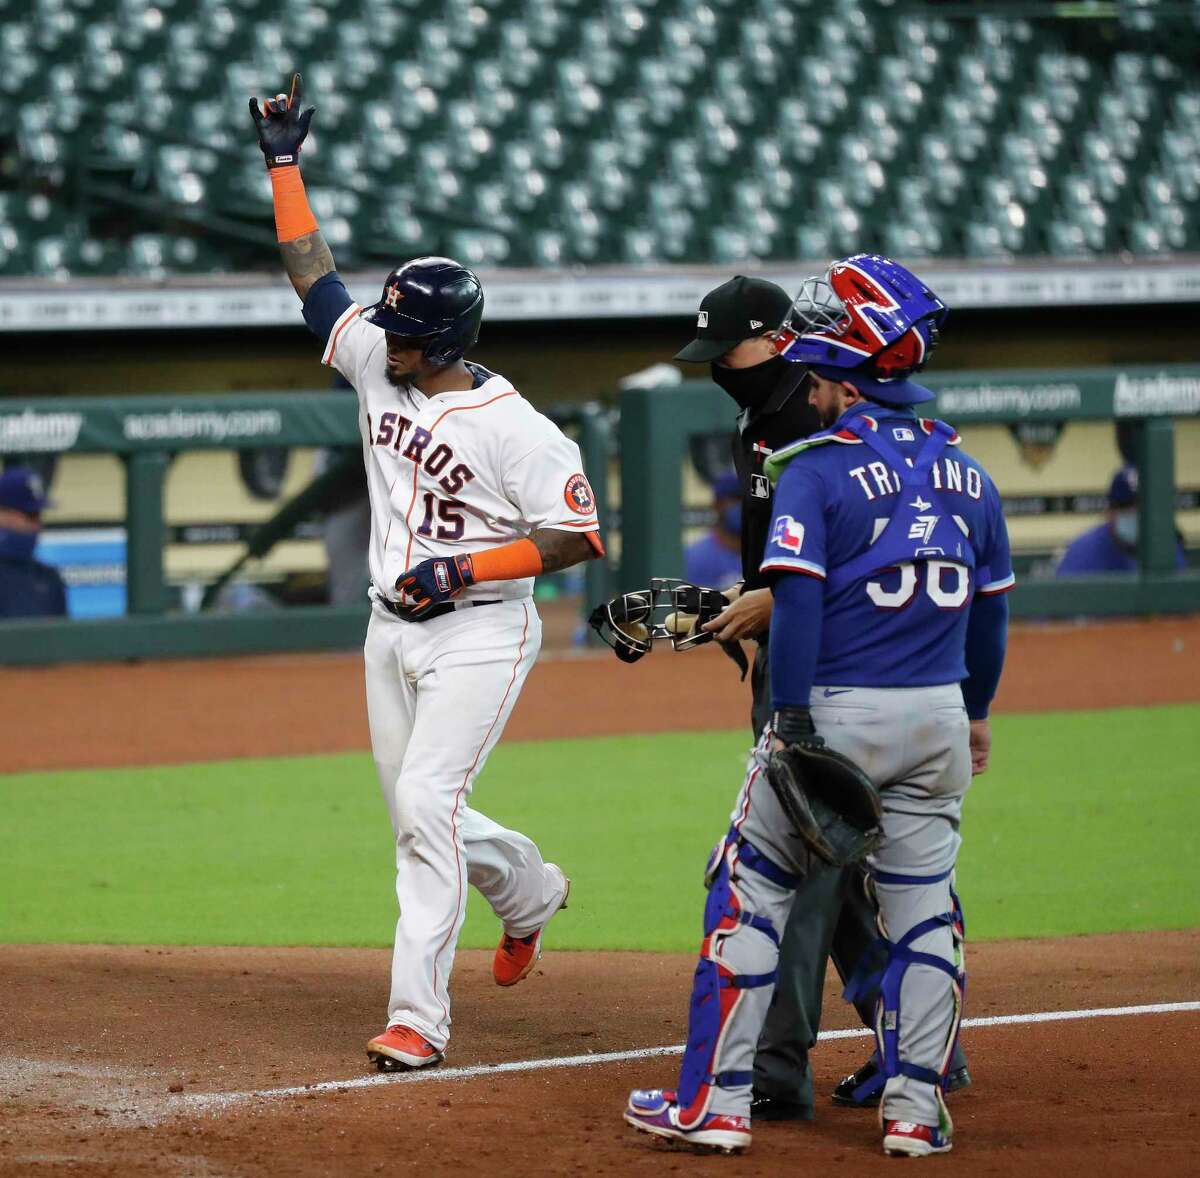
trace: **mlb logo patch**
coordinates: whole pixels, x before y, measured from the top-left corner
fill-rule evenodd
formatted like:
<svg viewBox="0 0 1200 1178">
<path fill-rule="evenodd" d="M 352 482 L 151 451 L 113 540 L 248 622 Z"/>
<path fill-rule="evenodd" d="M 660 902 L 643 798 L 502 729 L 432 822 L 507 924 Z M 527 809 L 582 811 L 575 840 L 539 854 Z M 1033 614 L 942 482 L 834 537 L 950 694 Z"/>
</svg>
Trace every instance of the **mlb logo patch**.
<svg viewBox="0 0 1200 1178">
<path fill-rule="evenodd" d="M 770 498 L 769 482 L 766 476 L 756 474 L 751 476 L 750 492 L 752 498 L 765 499 Z"/>
<path fill-rule="evenodd" d="M 804 536 L 804 528 L 802 524 L 796 521 L 789 515 L 783 515 L 777 518 L 772 540 L 778 547 L 798 555 L 802 547 Z"/>
<path fill-rule="evenodd" d="M 915 434 L 910 428 L 904 427 L 896 427 L 892 430 L 895 441 L 908 442 L 915 441 Z"/>
</svg>

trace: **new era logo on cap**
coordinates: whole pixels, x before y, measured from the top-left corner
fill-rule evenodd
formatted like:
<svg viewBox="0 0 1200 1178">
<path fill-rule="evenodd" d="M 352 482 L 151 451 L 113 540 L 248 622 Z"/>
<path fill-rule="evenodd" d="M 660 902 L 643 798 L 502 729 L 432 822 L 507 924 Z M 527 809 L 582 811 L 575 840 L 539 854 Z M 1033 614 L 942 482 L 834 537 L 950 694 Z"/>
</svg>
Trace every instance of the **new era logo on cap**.
<svg viewBox="0 0 1200 1178">
<path fill-rule="evenodd" d="M 707 310 L 702 310 L 698 312 L 697 326 L 701 328 L 707 327 L 709 322 L 709 314 Z"/>
<path fill-rule="evenodd" d="M 754 319 L 750 319 L 750 328 L 755 331 L 761 329 L 764 325 L 762 321 Z"/>
</svg>

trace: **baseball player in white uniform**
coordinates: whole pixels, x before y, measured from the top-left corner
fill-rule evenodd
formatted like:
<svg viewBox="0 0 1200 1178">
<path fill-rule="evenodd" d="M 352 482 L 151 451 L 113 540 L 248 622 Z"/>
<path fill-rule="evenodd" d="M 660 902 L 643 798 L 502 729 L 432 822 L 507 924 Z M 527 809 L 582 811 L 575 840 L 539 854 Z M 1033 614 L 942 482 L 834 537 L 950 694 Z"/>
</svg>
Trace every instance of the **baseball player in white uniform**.
<svg viewBox="0 0 1200 1178">
<path fill-rule="evenodd" d="M 311 329 L 326 342 L 323 361 L 345 375 L 357 392 L 372 515 L 370 555 L 372 609 L 365 647 L 367 704 L 373 751 L 396 838 L 397 921 L 387 1028 L 367 1044 L 368 1056 L 383 1070 L 424 1067 L 442 1060 L 451 1023 L 448 982 L 470 882 L 485 896 L 504 926 L 492 969 L 498 985 L 513 985 L 528 974 L 539 956 L 542 928 L 565 903 L 570 881 L 526 836 L 502 827 L 468 805 L 472 787 L 503 730 L 540 646 L 541 624 L 531 596 L 535 577 L 603 554 L 595 505 L 577 447 L 503 378 L 463 358 L 478 336 L 484 296 L 476 275 L 448 258 L 420 257 L 390 272 L 380 302 L 364 310 L 350 299 L 308 206 L 297 161 L 313 110 L 300 111 L 298 75 L 289 95 L 250 105 L 272 181 L 281 253 Z"/>
</svg>

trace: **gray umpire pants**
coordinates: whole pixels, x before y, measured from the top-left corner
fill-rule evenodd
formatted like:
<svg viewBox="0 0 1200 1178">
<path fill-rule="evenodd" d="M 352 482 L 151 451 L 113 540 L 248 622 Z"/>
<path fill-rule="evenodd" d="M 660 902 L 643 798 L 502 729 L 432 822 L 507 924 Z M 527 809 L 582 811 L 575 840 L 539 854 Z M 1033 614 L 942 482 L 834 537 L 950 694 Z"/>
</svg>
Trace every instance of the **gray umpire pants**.
<svg viewBox="0 0 1200 1178">
<path fill-rule="evenodd" d="M 839 869 L 814 864 L 811 873 L 799 884 L 784 932 L 778 966 L 778 978 L 759 1040 L 753 1066 L 755 1094 L 795 1104 L 812 1111 L 815 1101 L 810 1055 L 820 1027 L 827 962 L 831 957 L 843 983 L 853 974 L 878 938 L 875 904 L 867 893 L 865 872 L 861 866 Z M 758 647 L 752 671 L 753 704 L 752 722 L 756 742 L 770 717 L 769 668 L 766 642 Z M 876 991 L 868 991 L 854 1003 L 863 1025 L 873 1029 Z M 951 1073 L 967 1065 L 961 1044 L 956 1044 L 950 1067 Z"/>
</svg>

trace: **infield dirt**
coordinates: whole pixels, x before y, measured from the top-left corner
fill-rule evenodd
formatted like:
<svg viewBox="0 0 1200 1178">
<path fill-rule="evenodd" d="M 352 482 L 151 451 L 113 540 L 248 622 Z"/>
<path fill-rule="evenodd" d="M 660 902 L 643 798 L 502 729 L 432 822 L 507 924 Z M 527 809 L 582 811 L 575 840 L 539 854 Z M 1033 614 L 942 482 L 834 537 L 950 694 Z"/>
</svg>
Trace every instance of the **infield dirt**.
<svg viewBox="0 0 1200 1178">
<path fill-rule="evenodd" d="M 271 1098 L 247 1096 L 200 1114 L 191 1107 L 198 1093 L 241 1093 L 366 1076 L 365 1041 L 376 1029 L 389 954 L 383 950 L 242 949 L 20 946 L 5 948 L 0 975 L 7 1001 L 0 1075 L 7 1093 L 0 1111 L 0 1174 L 331 1175 L 476 1172 L 497 1175 L 690 1172 L 762 1175 L 797 1172 L 868 1174 L 896 1165 L 881 1156 L 874 1113 L 833 1108 L 825 1094 L 870 1051 L 866 1037 L 821 1043 L 813 1054 L 820 1104 L 814 1123 L 759 1125 L 746 1158 L 708 1158 L 658 1145 L 622 1125 L 619 1114 L 630 1087 L 671 1084 L 679 1061 L 667 1058 L 456 1079 L 424 1073 L 419 1081 Z M 1137 1173 L 1141 1178 L 1192 1173 L 1200 1123 L 1200 1097 L 1194 1061 L 1200 1042 L 1200 1012 L 968 1029 L 963 1036 L 975 1085 L 950 1099 L 958 1136 L 951 1160 L 931 1164 L 963 1174 Z M 446 1067 L 637 1049 L 681 1042 L 692 960 L 682 955 L 552 953 L 529 980 L 509 991 L 493 986 L 487 952 L 460 953 L 454 974 L 455 1029 Z M 977 1016 L 1196 999 L 1200 934 L 1195 931 L 983 944 L 972 950 L 969 1013 Z M 829 986 L 826 1027 L 850 1027 L 853 1013 Z"/>
<path fill-rule="evenodd" d="M 367 1074 L 364 1041 L 381 1028 L 389 955 L 386 950 L 240 949 L 6 945 L 0 952 L 0 1175 L 340 1175 L 477 1171 L 486 1175 L 841 1172 L 866 1175 L 896 1165 L 881 1156 L 873 1113 L 834 1109 L 823 1096 L 870 1051 L 866 1037 L 821 1043 L 813 1057 L 821 1103 L 814 1123 L 757 1125 L 753 1149 L 744 1159 L 702 1157 L 661 1147 L 621 1125 L 620 1112 L 629 1087 L 671 1084 L 678 1060 L 668 1058 L 462 1078 L 438 1077 L 275 1098 L 249 1095 L 264 1089 L 352 1079 Z M 950 1159 L 927 1164 L 964 1174 L 1033 1175 L 1095 1171 L 1151 1178 L 1195 1172 L 1200 1128 L 1200 1012 L 975 1028 L 964 1033 L 975 1085 L 950 1099 L 958 1134 Z M 4 771 L 143 764 L 365 749 L 360 657 L 329 655 L 0 671 L 0 708 L 16 737 L 5 744 Z M 551 930 L 548 957 L 529 981 L 507 992 L 491 984 L 488 953 L 462 952 L 454 973 L 455 1028 L 447 1067 L 639 1049 L 681 1042 L 693 958 L 629 953 L 554 953 Z M 748 690 L 718 651 L 657 655 L 630 669 L 606 654 L 543 661 L 534 671 L 506 735 L 518 739 L 733 727 L 747 719 Z M 976 1016 L 1200 1000 L 1200 931 L 972 945 L 967 1013 Z M 1200 618 L 1091 625 L 1015 629 L 999 707 L 1013 712 L 1200 701 Z M 850 1027 L 853 1013 L 828 986 L 826 1028 Z M 193 1097 L 206 1093 L 246 1093 L 199 1112 Z"/>
</svg>

